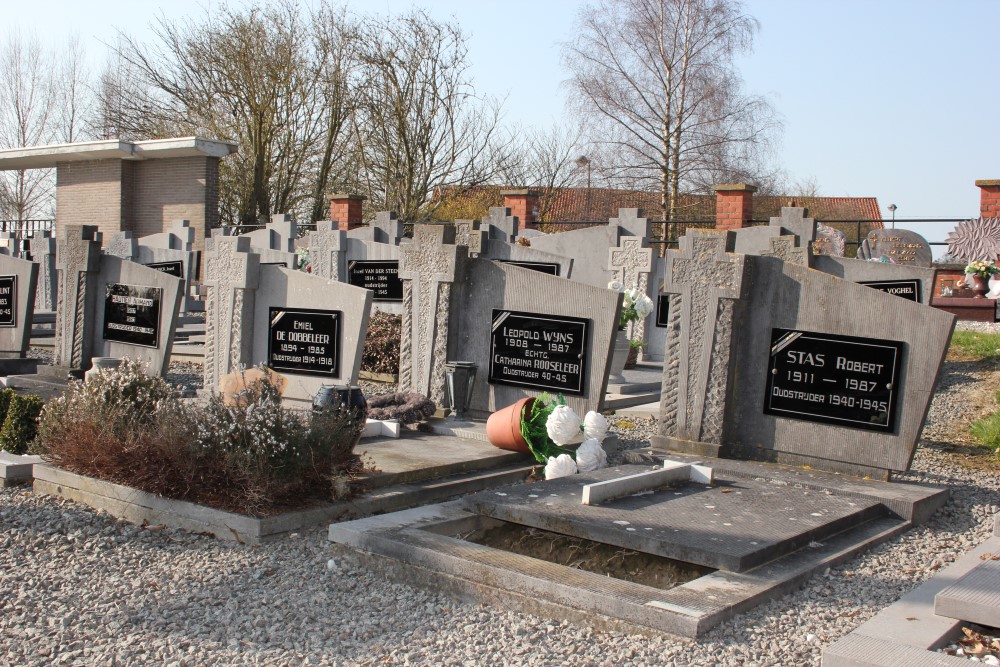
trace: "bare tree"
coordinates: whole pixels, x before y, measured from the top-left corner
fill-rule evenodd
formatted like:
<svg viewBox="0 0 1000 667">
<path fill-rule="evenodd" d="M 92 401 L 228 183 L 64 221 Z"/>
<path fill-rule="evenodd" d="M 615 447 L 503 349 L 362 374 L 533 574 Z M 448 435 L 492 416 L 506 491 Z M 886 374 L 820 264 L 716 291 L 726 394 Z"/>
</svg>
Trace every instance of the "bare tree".
<svg viewBox="0 0 1000 667">
<path fill-rule="evenodd" d="M 657 187 L 661 193 L 661 212 L 665 219 L 676 214 L 681 187 L 699 187 L 708 175 L 731 168 L 767 147 L 778 124 L 773 111 L 764 98 L 744 95 L 732 61 L 736 55 L 750 49 L 757 24 L 736 0 L 603 0 L 580 11 L 577 38 L 565 47 L 564 60 L 572 75 L 573 100 L 578 111 L 595 122 L 594 142 L 606 148 L 603 155 L 616 159 L 616 164 L 605 167 L 608 180 Z"/>
<path fill-rule="evenodd" d="M 51 74 L 52 65 L 36 36 L 11 31 L 0 52 L 0 87 L 4 92 L 4 103 L 0 109 L 0 147 L 26 147 L 51 143 L 55 135 L 56 115 L 56 91 Z M 34 217 L 50 216 L 52 212 L 52 170 L 14 170 L 0 173 L 0 215 L 5 218 L 22 220 Z"/>
<path fill-rule="evenodd" d="M 307 15 L 291 0 L 281 2 L 234 9 L 226 6 L 201 20 L 176 23 L 161 18 L 154 29 L 158 42 L 152 46 L 122 34 L 118 52 L 126 82 L 133 74 L 141 81 L 140 94 L 132 101 L 120 94 L 120 80 L 109 76 L 105 108 L 122 107 L 114 123 L 131 133 L 154 137 L 183 130 L 238 141 L 240 154 L 223 162 L 220 172 L 220 204 L 223 221 L 252 223 L 275 212 L 297 212 L 314 220 L 336 161 L 347 152 L 344 146 L 348 93 L 345 85 L 353 30 L 344 13 L 324 3 Z"/>
<path fill-rule="evenodd" d="M 500 103 L 477 98 L 468 76 L 466 39 L 457 25 L 438 22 L 421 10 L 400 17 L 367 19 L 362 22 L 358 43 L 359 62 L 354 89 L 357 107 L 352 124 L 359 164 L 360 186 L 376 207 L 395 210 L 407 221 L 429 220 L 440 201 L 432 196 L 437 188 L 470 187 L 487 182 L 498 173 L 510 144 L 499 131 Z"/>
</svg>

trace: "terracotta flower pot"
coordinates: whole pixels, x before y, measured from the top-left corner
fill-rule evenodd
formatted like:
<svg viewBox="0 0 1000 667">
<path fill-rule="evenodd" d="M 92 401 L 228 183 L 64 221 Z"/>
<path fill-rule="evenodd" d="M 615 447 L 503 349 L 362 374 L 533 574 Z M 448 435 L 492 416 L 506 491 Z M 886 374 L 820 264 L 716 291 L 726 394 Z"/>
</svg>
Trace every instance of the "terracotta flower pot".
<svg viewBox="0 0 1000 667">
<path fill-rule="evenodd" d="M 530 454 L 530 450 L 520 432 L 521 418 L 524 410 L 530 410 L 535 398 L 529 397 L 520 400 L 491 414 L 487 421 L 486 430 L 489 442 L 500 449 Z"/>
</svg>

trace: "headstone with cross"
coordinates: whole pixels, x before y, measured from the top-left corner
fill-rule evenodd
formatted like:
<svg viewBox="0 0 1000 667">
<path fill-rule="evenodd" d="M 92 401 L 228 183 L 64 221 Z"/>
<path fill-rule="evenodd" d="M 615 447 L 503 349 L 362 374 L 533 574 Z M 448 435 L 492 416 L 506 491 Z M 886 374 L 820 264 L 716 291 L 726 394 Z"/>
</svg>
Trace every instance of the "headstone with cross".
<svg viewBox="0 0 1000 667">
<path fill-rule="evenodd" d="M 648 240 L 652 238 L 653 234 L 652 224 L 647 218 L 643 217 L 641 209 L 633 208 L 620 208 L 618 211 L 618 217 L 609 219 L 609 227 L 619 229 L 619 234 L 639 237 Z"/>
<path fill-rule="evenodd" d="M 636 288 L 639 293 L 649 296 L 649 288 L 648 279 L 653 267 L 653 250 L 649 248 L 646 238 L 635 236 L 621 236 L 618 247 L 609 249 L 608 269 L 614 274 L 616 280 L 624 285 L 626 289 Z M 627 334 L 631 340 L 645 337 L 645 322 L 646 318 L 629 323 Z"/>
<path fill-rule="evenodd" d="M 33 260 L 39 264 L 38 286 L 35 298 L 35 311 L 50 311 L 54 310 L 58 286 L 56 264 L 56 239 L 52 237 L 50 232 L 36 232 L 29 242 L 30 252 Z"/>
<path fill-rule="evenodd" d="M 455 234 L 455 241 L 456 245 L 464 246 L 468 248 L 468 252 L 470 256 L 477 256 L 482 253 L 486 244 L 487 232 L 482 229 L 479 221 L 469 220 L 454 220 Z"/>
<path fill-rule="evenodd" d="M 466 247 L 455 245 L 455 231 L 453 226 L 422 224 L 415 226 L 413 241 L 400 247 L 399 277 L 403 282 L 403 309 L 400 354 L 399 390 L 416 392 L 426 395 L 439 405 L 443 404 L 445 396 L 445 366 L 449 332 L 450 306 L 453 283 L 462 279 L 467 255 Z"/>
<path fill-rule="evenodd" d="M 514 242 L 519 232 L 519 219 L 515 216 L 511 215 L 511 209 L 504 207 L 491 207 L 487 216 L 483 218 L 482 222 L 486 229 L 491 240 L 495 239 L 510 243 Z"/>
<path fill-rule="evenodd" d="M 395 245 L 399 245 L 400 241 L 404 235 L 404 223 L 400 220 L 395 212 L 385 211 L 381 211 L 376 214 L 375 220 L 371 224 L 374 230 L 374 236 L 372 240 L 381 243 L 387 243 Z"/>
<path fill-rule="evenodd" d="M 295 251 L 295 241 L 297 237 L 297 226 L 289 214 L 274 214 L 265 228 L 243 235 L 248 238 L 253 252 L 259 254 L 261 264 L 280 265 L 290 269 L 297 268 L 298 257 Z"/>
<path fill-rule="evenodd" d="M 71 226 L 66 227 L 64 237 L 59 241 L 57 250 L 58 294 L 55 340 L 54 365 L 68 369 L 85 369 L 90 363 L 95 324 L 93 315 L 97 298 L 97 274 L 100 267 L 101 245 L 101 235 L 96 226 Z"/>
<path fill-rule="evenodd" d="M 114 234 L 110 241 L 104 249 L 105 254 L 121 258 L 127 260 L 133 260 L 137 257 L 138 251 L 138 240 L 132 236 L 132 232 L 128 231 L 119 231 Z"/>
<path fill-rule="evenodd" d="M 204 387 L 213 391 L 218 388 L 220 377 L 242 367 L 251 365 L 253 336 L 254 293 L 259 284 L 260 256 L 251 252 L 250 239 L 245 236 L 231 237 L 216 237 L 211 251 L 206 254 L 205 281 L 208 291 L 206 306 L 206 332 L 204 370 Z"/>
<path fill-rule="evenodd" d="M 316 231 L 308 233 L 309 264 L 313 275 L 336 281 L 346 281 L 347 234 L 338 228 L 337 224 L 331 221 L 316 221 Z"/>
<path fill-rule="evenodd" d="M 739 303 L 744 297 L 748 283 L 749 265 L 746 256 L 729 252 L 735 241 L 732 232 L 690 230 L 680 241 L 680 249 L 667 251 L 664 292 L 670 295 L 659 425 L 658 443 L 668 447 L 706 454 L 717 454 L 722 444 L 725 404 L 732 379 L 730 372 L 734 328 L 739 316 Z"/>
<path fill-rule="evenodd" d="M 782 207 L 779 216 L 769 217 L 769 226 L 783 228 L 798 237 L 799 241 L 798 246 L 809 249 L 816 237 L 817 224 L 814 218 L 809 218 L 807 209 L 803 207 Z"/>
</svg>

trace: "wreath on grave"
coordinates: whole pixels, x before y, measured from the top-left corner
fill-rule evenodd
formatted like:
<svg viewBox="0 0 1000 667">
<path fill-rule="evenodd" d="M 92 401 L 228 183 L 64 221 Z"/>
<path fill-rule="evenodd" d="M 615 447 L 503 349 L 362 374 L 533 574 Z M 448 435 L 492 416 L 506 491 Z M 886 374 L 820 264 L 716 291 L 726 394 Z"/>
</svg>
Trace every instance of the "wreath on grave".
<svg viewBox="0 0 1000 667">
<path fill-rule="evenodd" d="M 415 423 L 429 419 L 435 413 L 436 407 L 434 402 L 422 394 L 415 392 L 398 392 L 380 395 L 368 399 L 368 418 L 376 420 L 396 420 L 402 425 Z"/>
</svg>

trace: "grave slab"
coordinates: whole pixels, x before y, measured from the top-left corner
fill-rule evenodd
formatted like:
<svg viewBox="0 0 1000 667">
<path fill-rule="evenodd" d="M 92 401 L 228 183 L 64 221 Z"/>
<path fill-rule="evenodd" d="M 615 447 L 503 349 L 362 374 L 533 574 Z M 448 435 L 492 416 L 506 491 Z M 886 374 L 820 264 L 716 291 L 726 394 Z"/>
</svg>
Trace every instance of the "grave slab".
<svg viewBox="0 0 1000 667">
<path fill-rule="evenodd" d="M 875 501 L 813 494 L 806 490 L 759 481 L 717 475 L 715 485 L 688 483 L 614 500 L 598 506 L 584 506 L 581 501 L 582 486 L 650 470 L 642 466 L 621 466 L 553 480 L 542 487 L 528 485 L 473 495 L 463 500 L 470 511 L 497 519 L 727 571 L 742 572 L 845 529 L 885 515 L 883 508 Z"/>
<path fill-rule="evenodd" d="M 41 456 L 15 455 L 0 448 L 0 487 L 6 487 L 31 481 L 33 477 L 33 465 L 42 463 Z"/>
<path fill-rule="evenodd" d="M 940 591 L 935 597 L 934 611 L 938 615 L 976 623 L 990 627 L 1000 627 L 1000 560 L 987 559 L 950 586 Z"/>
</svg>

